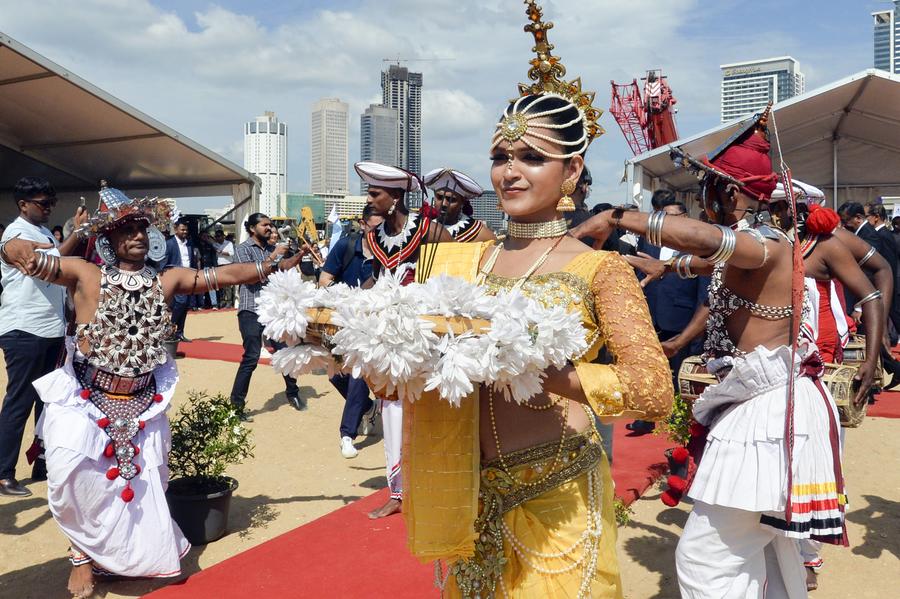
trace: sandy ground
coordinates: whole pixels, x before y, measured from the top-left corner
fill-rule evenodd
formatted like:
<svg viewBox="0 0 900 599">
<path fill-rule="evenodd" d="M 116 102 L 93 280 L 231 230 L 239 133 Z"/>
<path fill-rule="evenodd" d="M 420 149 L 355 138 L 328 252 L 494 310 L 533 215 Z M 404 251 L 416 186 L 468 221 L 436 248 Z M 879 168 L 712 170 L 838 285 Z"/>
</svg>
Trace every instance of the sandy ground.
<svg viewBox="0 0 900 599">
<path fill-rule="evenodd" d="M 255 458 L 228 471 L 241 482 L 234 498 L 228 536 L 213 544 L 193 549 L 182 564 L 186 575 L 206 568 L 385 486 L 384 456 L 380 438 L 358 438 L 359 458 L 345 461 L 338 450 L 338 430 L 342 401 L 324 376 L 310 376 L 300 382 L 302 393 L 309 399 L 309 410 L 299 414 L 286 404 L 282 379 L 267 367 L 260 366 L 254 376 L 249 403 L 254 419 Z M 900 421 L 868 418 L 861 429 L 848 431 L 845 461 L 851 500 L 849 511 L 851 549 L 825 548 L 826 566 L 820 578 L 820 589 L 811 596 L 818 599 L 894 597 L 900 582 L 900 470 L 896 467 L 900 448 Z M 67 544 L 46 509 L 46 484 L 28 482 L 30 470 L 21 457 L 18 474 L 35 494 L 23 500 L 0 498 L 0 599 L 62 599 L 70 596 L 65 590 L 69 564 L 64 557 Z M 686 507 L 666 508 L 653 490 L 635 505 L 631 523 L 619 530 L 619 555 L 627 599 L 665 599 L 678 597 L 674 574 L 673 551 L 687 514 Z M 225 362 L 179 359 L 181 381 L 175 407 L 184 401 L 188 388 L 228 394 L 237 365 Z M 186 334 L 191 338 L 240 343 L 235 312 L 189 315 Z M 136 597 L 167 583 L 160 581 L 137 581 L 102 585 L 98 597 Z M 5 388 L 5 372 L 0 372 L 0 388 Z M 366 598 L 377 587 L 367 584 Z M 30 442 L 30 422 L 25 445 Z"/>
</svg>

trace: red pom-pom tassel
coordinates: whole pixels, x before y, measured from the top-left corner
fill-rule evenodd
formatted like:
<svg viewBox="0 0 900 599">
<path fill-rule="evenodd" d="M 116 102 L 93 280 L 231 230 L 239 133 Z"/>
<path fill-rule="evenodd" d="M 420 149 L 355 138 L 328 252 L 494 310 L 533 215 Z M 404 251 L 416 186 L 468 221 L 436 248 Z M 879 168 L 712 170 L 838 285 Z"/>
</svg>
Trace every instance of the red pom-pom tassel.
<svg viewBox="0 0 900 599">
<path fill-rule="evenodd" d="M 132 444 L 134 451 L 134 455 L 136 455 L 140 454 L 140 448 L 137 446 L 133 444 Z"/>
<path fill-rule="evenodd" d="M 157 403 L 161 402 L 163 400 L 163 396 L 162 395 L 157 393 L 153 397 L 153 401 Z"/>
<path fill-rule="evenodd" d="M 110 458 L 114 456 L 114 448 L 113 443 L 108 443 L 104 450 L 104 456 L 108 458 Z"/>
<path fill-rule="evenodd" d="M 694 421 L 689 425 L 689 430 L 690 436 L 696 438 L 704 436 L 707 432 L 707 428 L 698 422 Z"/>
<path fill-rule="evenodd" d="M 687 485 L 687 481 L 680 477 L 674 475 L 670 475 L 667 480 L 667 482 L 669 489 L 679 496 L 683 494 L 686 489 Z"/>
<path fill-rule="evenodd" d="M 140 465 L 136 464 L 134 464 L 135 468 L 135 473 L 140 475 L 141 469 Z"/>
<path fill-rule="evenodd" d="M 661 495 L 661 501 L 669 507 L 673 507 L 677 506 L 681 498 L 681 494 L 674 493 L 671 489 L 664 491 Z"/>
<path fill-rule="evenodd" d="M 689 456 L 688 450 L 684 447 L 676 447 L 672 453 L 672 460 L 679 464 L 684 464 L 687 460 Z"/>
<path fill-rule="evenodd" d="M 107 471 L 106 476 L 109 480 L 113 480 L 119 476 L 119 469 L 116 467 L 112 467 Z"/>
<path fill-rule="evenodd" d="M 86 389 L 82 389 L 80 392 L 80 397 L 85 400 L 89 399 L 91 394 L 90 390 Z"/>
<path fill-rule="evenodd" d="M 132 501 L 134 498 L 134 492 L 130 486 L 130 483 L 127 483 L 125 489 L 122 491 L 121 496 L 122 500 L 127 503 Z"/>
<path fill-rule="evenodd" d="M 142 430 L 145 428 L 145 421 L 141 420 L 140 420 L 138 424 L 139 429 Z"/>
<path fill-rule="evenodd" d="M 809 204 L 809 214 L 806 221 L 806 228 L 807 232 L 813 235 L 820 235 L 831 234 L 840 225 L 841 221 L 839 216 L 834 210 L 815 204 Z"/>
<path fill-rule="evenodd" d="M 97 423 L 100 428 L 105 428 L 109 426 L 110 424 L 110 420 L 108 417 L 104 417 L 97 420 Z"/>
</svg>

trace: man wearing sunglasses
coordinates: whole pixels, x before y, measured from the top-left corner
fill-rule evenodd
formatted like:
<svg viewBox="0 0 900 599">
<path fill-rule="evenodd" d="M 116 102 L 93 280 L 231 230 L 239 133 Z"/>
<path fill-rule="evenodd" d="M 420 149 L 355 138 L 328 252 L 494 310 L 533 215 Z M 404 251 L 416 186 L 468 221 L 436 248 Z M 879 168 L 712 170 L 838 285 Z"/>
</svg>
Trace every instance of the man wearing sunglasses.
<svg viewBox="0 0 900 599">
<path fill-rule="evenodd" d="M 0 414 L 0 495 L 27 497 L 32 493 L 15 479 L 15 469 L 27 419 L 33 408 L 36 422 L 43 405 L 32 385 L 33 381 L 53 370 L 63 347 L 66 323 L 64 314 L 65 288 L 25 276 L 15 268 L 4 263 L 0 267 L 3 291 L 0 297 L 0 347 L 4 352 L 8 383 Z M 56 247 L 48 253 L 68 255 L 76 250 L 80 241 L 78 235 L 70 235 L 60 246 L 46 226 L 57 201 L 54 189 L 46 180 L 26 176 L 17 182 L 13 195 L 19 211 L 19 217 L 7 227 L 2 237 L 3 241 L 16 237 L 41 243 L 52 243 Z M 46 466 L 36 439 L 28 455 L 33 464 L 32 481 L 46 480 Z M 85 221 L 86 211 L 80 206 L 75 215 L 76 227 Z"/>
</svg>

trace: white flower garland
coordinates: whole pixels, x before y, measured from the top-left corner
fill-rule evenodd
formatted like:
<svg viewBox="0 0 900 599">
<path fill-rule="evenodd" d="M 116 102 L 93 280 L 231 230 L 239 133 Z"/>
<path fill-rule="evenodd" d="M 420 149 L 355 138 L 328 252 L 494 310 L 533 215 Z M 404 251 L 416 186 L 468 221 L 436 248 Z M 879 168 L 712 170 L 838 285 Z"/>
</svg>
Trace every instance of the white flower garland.
<svg viewBox="0 0 900 599">
<path fill-rule="evenodd" d="M 544 371 L 551 366 L 560 368 L 587 349 L 586 337 L 579 315 L 560 306 L 548 308 L 514 290 L 488 296 L 482 288 L 455 277 L 437 276 L 422 284 L 402 285 L 403 270 L 394 273 L 384 273 L 371 289 L 350 288 L 342 284 L 318 290 L 295 270 L 275 273 L 261 292 L 256 308 L 266 336 L 284 341 L 290 346 L 275 353 L 271 364 L 280 373 L 296 377 L 323 368 L 363 378 L 375 389 L 413 400 L 426 391 L 437 391 L 441 398 L 456 406 L 480 384 L 492 384 L 496 390 L 520 403 L 542 391 Z M 435 334 L 433 322 L 418 317 L 424 315 L 486 319 L 492 322 L 487 333 Z M 339 328 L 327 342 L 330 351 L 319 345 L 303 344 L 309 322 L 309 308 L 332 308 L 331 323 Z"/>
</svg>

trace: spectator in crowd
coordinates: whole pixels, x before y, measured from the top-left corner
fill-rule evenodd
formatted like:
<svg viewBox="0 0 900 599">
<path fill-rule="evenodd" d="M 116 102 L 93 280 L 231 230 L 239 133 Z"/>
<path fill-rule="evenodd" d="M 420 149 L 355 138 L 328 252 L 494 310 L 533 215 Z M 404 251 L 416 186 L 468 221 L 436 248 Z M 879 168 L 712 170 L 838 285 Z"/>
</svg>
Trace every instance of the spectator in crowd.
<svg viewBox="0 0 900 599">
<path fill-rule="evenodd" d="M 380 224 L 384 219 L 380 216 L 373 215 L 371 206 L 365 205 L 359 224 L 359 231 L 340 238 L 330 252 L 319 277 L 320 287 L 342 282 L 351 287 L 358 287 L 372 276 L 372 261 L 373 255 L 365 235 Z M 340 426 L 340 450 L 344 458 L 350 459 L 358 456 L 358 451 L 353 444 L 364 415 L 375 407 L 365 380 L 345 374 L 334 375 L 330 380 L 346 400 Z"/>
<path fill-rule="evenodd" d="M 898 267 L 898 258 L 897 249 L 891 237 L 889 244 L 886 234 L 879 232 L 871 222 L 878 223 L 878 215 L 871 217 L 861 204 L 854 202 L 846 202 L 837 209 L 844 228 L 852 232 L 872 246 L 888 263 L 894 276 L 895 285 L 889 317 L 891 328 L 889 335 L 889 341 L 892 346 L 896 345 L 900 328 L 900 301 L 897 277 Z M 849 291 L 845 290 L 846 302 L 848 308 L 856 305 L 858 298 L 853 297 Z M 852 314 L 858 320 L 859 312 Z"/>
<path fill-rule="evenodd" d="M 235 377 L 230 399 L 243 422 L 252 422 L 252 418 L 246 413 L 246 400 L 252 375 L 258 365 L 263 339 L 263 325 L 259 323 L 256 307 L 256 302 L 265 283 L 261 281 L 257 283 L 241 285 L 239 289 L 239 301 L 238 322 L 243 344 L 243 356 Z M 284 244 L 274 245 L 270 243 L 274 228 L 269 217 L 261 213 L 254 213 L 249 216 L 244 226 L 249 236 L 246 241 L 236 247 L 234 262 L 263 262 L 270 258 L 281 271 L 296 267 L 303 255 L 302 251 L 291 257 L 285 257 L 289 248 Z M 299 396 L 299 390 L 295 378 L 284 376 L 286 395 L 289 404 L 299 411 L 306 410 L 306 400 Z M 278 349 L 286 346 L 282 343 L 273 341 L 271 345 Z"/>
<path fill-rule="evenodd" d="M 219 266 L 230 264 L 233 262 L 234 254 L 234 247 L 233 242 L 227 239 L 222 229 L 216 229 L 212 243 L 216 253 L 216 259 Z M 233 307 L 234 301 L 234 286 L 227 286 L 219 289 L 218 294 L 218 307 L 222 308 Z"/>
<path fill-rule="evenodd" d="M 204 230 L 200 235 L 199 249 L 200 259 L 200 263 L 203 268 L 213 268 L 218 265 L 217 254 L 213 241 L 208 232 Z M 218 291 L 211 289 L 205 295 L 201 296 L 201 307 L 205 307 L 207 296 L 209 300 L 209 307 L 214 310 L 218 310 Z"/>
<path fill-rule="evenodd" d="M 635 252 L 635 248 L 621 239 L 623 231 L 617 229 L 610 234 L 605 241 L 599 248 L 594 248 L 605 251 L 617 252 L 621 255 L 633 255 Z M 612 204 L 606 203 L 600 203 L 591 208 L 591 215 L 595 215 L 599 213 L 613 208 Z M 595 242 L 592 246 L 596 246 Z"/>
<path fill-rule="evenodd" d="M 64 240 L 64 232 L 62 226 L 57 225 L 52 228 L 52 234 L 57 243 L 62 243 Z"/>
<path fill-rule="evenodd" d="M 66 325 L 64 312 L 66 288 L 26 276 L 13 266 L 2 261 L 0 271 L 3 291 L 0 300 L 0 347 L 4 352 L 7 374 L 7 386 L 0 416 L 0 495 L 25 497 L 33 494 L 16 479 L 15 472 L 26 422 L 33 410 L 36 423 L 44 406 L 31 383 L 53 370 L 63 350 Z M 55 255 L 72 255 L 79 246 L 79 237 L 73 234 L 61 245 L 45 226 L 57 202 L 55 191 L 48 181 L 34 177 L 24 177 L 16 183 L 13 192 L 19 215 L 3 232 L 2 242 L 16 237 L 40 243 L 49 243 L 56 247 L 48 252 Z M 32 480 L 46 480 L 46 468 L 39 442 L 36 438 L 28 453 L 29 461 L 33 463 Z M 85 223 L 88 214 L 83 207 L 78 207 L 74 219 L 76 227 Z"/>
<path fill-rule="evenodd" d="M 894 216 L 891 220 L 891 227 L 895 242 L 895 245 L 898 251 L 898 255 L 900 255 L 900 216 Z"/>
<path fill-rule="evenodd" d="M 698 311 L 703 309 L 707 298 L 710 279 L 706 276 L 689 279 L 683 279 L 669 269 L 660 278 L 642 283 L 653 323 L 659 339 L 663 344 L 675 379 L 684 359 L 702 352 L 702 336 L 695 339 L 681 339 L 681 334 Z M 654 193 L 651 203 L 655 209 L 664 211 L 670 217 L 688 218 L 686 206 L 675 198 L 675 194 L 667 190 L 661 190 Z M 648 257 L 660 261 L 664 264 L 673 260 L 679 253 L 667 247 L 652 246 L 643 236 L 638 242 L 638 256 L 644 258 Z M 639 420 L 626 425 L 629 430 L 642 434 L 652 431 L 655 423 Z M 670 347 L 665 346 L 668 341 Z"/>
<path fill-rule="evenodd" d="M 164 268 L 176 267 L 197 268 L 198 264 L 193 242 L 190 238 L 187 220 L 179 220 L 176 224 L 174 230 L 174 236 L 167 241 L 166 248 L 166 255 Z M 187 295 L 175 295 L 172 307 L 172 317 L 175 327 L 174 340 L 189 342 L 190 340 L 185 337 L 184 332 L 187 313 L 190 306 L 191 296 Z"/>
</svg>

